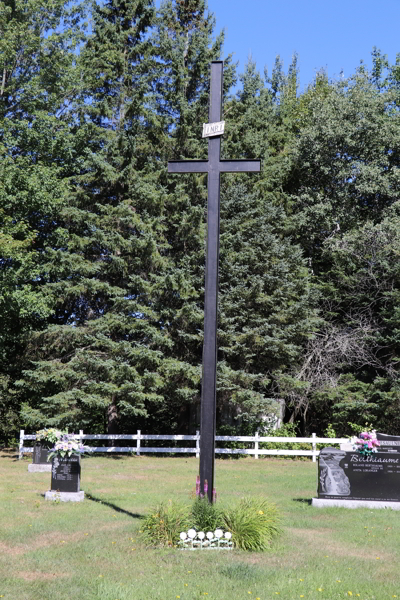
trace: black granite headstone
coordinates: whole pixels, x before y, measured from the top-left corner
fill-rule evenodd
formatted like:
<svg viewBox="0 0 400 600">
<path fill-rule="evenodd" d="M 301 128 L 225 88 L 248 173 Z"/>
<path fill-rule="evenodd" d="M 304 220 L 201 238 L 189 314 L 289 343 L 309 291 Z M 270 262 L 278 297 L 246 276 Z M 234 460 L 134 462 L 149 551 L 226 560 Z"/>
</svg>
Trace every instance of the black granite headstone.
<svg viewBox="0 0 400 600">
<path fill-rule="evenodd" d="M 400 452 L 379 452 L 364 456 L 357 451 L 344 451 L 334 448 L 325 448 L 320 452 L 319 461 L 319 474 L 318 497 L 324 499 L 337 499 L 400 502 Z"/>
<path fill-rule="evenodd" d="M 52 461 L 51 491 L 68 492 L 80 492 L 80 473 L 81 469 L 80 464 L 80 456 L 76 455 L 72 455 L 71 457 L 60 458 L 54 457 Z"/>
<path fill-rule="evenodd" d="M 47 459 L 49 450 L 48 449 L 43 447 L 41 444 L 35 443 L 33 451 L 33 464 L 48 464 L 48 463 Z"/>
<path fill-rule="evenodd" d="M 400 452 L 400 436 L 393 436 L 384 434 L 377 432 L 376 437 L 380 444 L 379 448 L 379 452 L 386 452 L 391 453 L 396 452 Z"/>
</svg>

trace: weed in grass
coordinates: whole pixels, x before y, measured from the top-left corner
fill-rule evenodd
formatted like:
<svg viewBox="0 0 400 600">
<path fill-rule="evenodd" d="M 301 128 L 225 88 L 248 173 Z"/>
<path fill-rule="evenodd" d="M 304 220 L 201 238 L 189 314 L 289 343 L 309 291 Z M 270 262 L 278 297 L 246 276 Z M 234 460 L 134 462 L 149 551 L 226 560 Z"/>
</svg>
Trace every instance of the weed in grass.
<svg viewBox="0 0 400 600">
<path fill-rule="evenodd" d="M 257 580 L 260 576 L 260 571 L 258 567 L 245 563 L 239 563 L 235 564 L 229 565 L 221 567 L 218 571 L 224 576 L 228 578 L 233 580 L 244 581 L 253 581 Z"/>
<path fill-rule="evenodd" d="M 278 535 L 281 531 L 279 514 L 276 506 L 265 499 L 261 498 L 245 498 L 240 501 L 238 506 L 224 512 L 224 520 L 225 526 L 232 534 L 232 539 L 236 547 L 248 551 L 266 551 L 270 546 L 272 539 Z"/>
</svg>

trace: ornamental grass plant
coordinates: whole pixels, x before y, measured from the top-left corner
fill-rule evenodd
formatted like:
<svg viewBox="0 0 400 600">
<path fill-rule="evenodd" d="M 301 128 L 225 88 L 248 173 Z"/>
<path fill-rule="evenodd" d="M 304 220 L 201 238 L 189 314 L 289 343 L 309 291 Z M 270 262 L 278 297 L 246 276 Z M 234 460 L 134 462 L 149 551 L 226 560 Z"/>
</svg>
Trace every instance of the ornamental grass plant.
<svg viewBox="0 0 400 600">
<path fill-rule="evenodd" d="M 140 530 L 143 541 L 149 545 L 156 546 L 173 546 L 177 544 L 181 532 L 187 530 L 191 525 L 188 506 L 170 500 L 167 502 L 163 502 L 156 506 L 147 517 L 146 516 Z"/>
<path fill-rule="evenodd" d="M 224 511 L 224 525 L 226 529 L 232 533 L 232 537 L 235 547 L 247 551 L 264 551 L 270 548 L 271 540 L 281 532 L 280 522 L 281 522 L 277 507 L 264 498 L 249 498 L 243 498 L 237 506 Z"/>
<path fill-rule="evenodd" d="M 238 505 L 227 509 L 209 503 L 207 498 L 197 497 L 191 507 L 176 503 L 171 501 L 159 504 L 144 520 L 141 530 L 143 538 L 150 546 L 177 546 L 180 534 L 190 528 L 196 531 L 213 532 L 218 528 L 231 532 L 234 547 L 247 551 L 264 551 L 270 548 L 272 539 L 281 532 L 280 523 L 280 517 L 276 506 L 263 498 L 243 498 Z"/>
<path fill-rule="evenodd" d="M 192 504 L 190 516 L 191 522 L 191 526 L 198 531 L 211 532 L 218 528 L 222 527 L 224 522 L 223 510 L 215 503 L 211 504 L 206 498 L 197 497 Z"/>
</svg>

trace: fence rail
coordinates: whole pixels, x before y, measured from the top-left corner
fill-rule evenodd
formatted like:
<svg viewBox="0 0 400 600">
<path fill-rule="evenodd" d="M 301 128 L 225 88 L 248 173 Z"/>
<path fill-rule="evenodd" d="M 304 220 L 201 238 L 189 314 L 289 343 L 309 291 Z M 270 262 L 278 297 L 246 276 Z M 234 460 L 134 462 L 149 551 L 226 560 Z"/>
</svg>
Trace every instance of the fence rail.
<svg viewBox="0 0 400 600">
<path fill-rule="evenodd" d="M 319 453 L 316 444 L 342 444 L 351 442 L 348 438 L 327 438 L 317 437 L 314 432 L 311 437 L 287 437 L 261 436 L 257 433 L 253 436 L 216 436 L 216 441 L 242 442 L 254 444 L 252 448 L 215 448 L 215 454 L 238 454 L 253 455 L 256 460 L 262 455 L 281 456 L 311 456 L 314 463 Z M 81 429 L 75 437 L 80 440 L 136 440 L 136 446 L 89 446 L 91 452 L 106 453 L 134 453 L 138 456 L 143 453 L 175 453 L 194 454 L 199 458 L 200 448 L 200 434 L 198 430 L 195 435 L 160 435 L 142 434 L 140 429 L 136 434 L 120 434 L 116 435 L 96 434 L 85 434 Z M 153 440 L 190 441 L 195 442 L 195 447 L 150 447 L 141 445 L 141 440 Z M 279 443 L 308 443 L 312 445 L 312 449 L 308 450 L 280 449 L 264 449 L 259 447 L 260 443 L 266 442 Z M 26 453 L 33 453 L 33 447 L 24 447 L 24 440 L 36 440 L 36 435 L 25 435 L 24 430 L 20 430 L 19 459 Z"/>
</svg>

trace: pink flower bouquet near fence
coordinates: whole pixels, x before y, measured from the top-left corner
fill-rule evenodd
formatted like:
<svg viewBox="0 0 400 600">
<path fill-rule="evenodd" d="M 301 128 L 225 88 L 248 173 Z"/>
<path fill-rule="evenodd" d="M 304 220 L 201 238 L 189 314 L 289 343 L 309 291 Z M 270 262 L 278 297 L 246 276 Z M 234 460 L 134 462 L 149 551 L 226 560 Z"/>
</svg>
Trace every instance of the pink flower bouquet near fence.
<svg viewBox="0 0 400 600">
<path fill-rule="evenodd" d="M 375 430 L 370 432 L 362 432 L 359 438 L 355 440 L 355 449 L 361 454 L 367 456 L 378 451 L 377 449 L 380 445 L 380 443 L 377 439 Z"/>
</svg>

